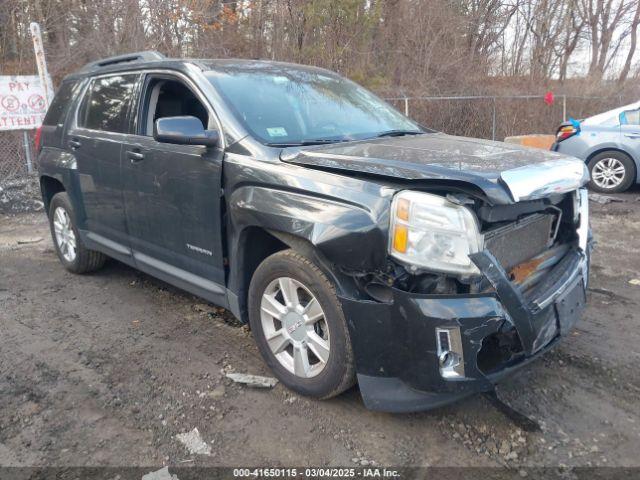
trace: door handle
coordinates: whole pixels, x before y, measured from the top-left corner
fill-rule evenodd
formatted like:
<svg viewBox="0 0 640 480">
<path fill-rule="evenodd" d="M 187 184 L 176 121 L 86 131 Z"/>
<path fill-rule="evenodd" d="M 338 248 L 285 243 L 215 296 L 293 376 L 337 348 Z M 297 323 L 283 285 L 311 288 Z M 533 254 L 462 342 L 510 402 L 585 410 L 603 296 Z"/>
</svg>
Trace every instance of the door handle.
<svg viewBox="0 0 640 480">
<path fill-rule="evenodd" d="M 74 139 L 70 139 L 68 143 L 71 149 L 74 150 L 75 150 L 81 147 L 81 143 L 78 139 L 72 138 Z"/>
<path fill-rule="evenodd" d="M 127 155 L 131 162 L 132 163 L 136 163 L 143 160 L 144 158 L 144 154 L 139 151 L 138 149 L 134 149 L 134 150 L 127 151 Z"/>
<path fill-rule="evenodd" d="M 640 133 L 626 133 L 625 136 L 626 137 L 634 139 L 636 138 L 640 138 Z"/>
</svg>

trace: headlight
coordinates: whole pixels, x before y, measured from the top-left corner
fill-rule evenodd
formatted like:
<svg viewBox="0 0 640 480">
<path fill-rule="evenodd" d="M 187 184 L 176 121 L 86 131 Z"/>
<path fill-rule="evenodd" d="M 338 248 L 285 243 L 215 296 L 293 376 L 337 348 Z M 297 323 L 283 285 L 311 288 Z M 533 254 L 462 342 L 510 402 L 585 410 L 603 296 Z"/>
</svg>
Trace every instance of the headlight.
<svg viewBox="0 0 640 480">
<path fill-rule="evenodd" d="M 468 256 L 481 250 L 483 241 L 474 214 L 467 208 L 453 203 L 440 196 L 412 191 L 403 191 L 396 195 L 392 203 L 389 250 L 393 257 L 406 264 L 413 270 L 421 267 L 434 271 L 467 275 L 480 273 Z"/>
</svg>

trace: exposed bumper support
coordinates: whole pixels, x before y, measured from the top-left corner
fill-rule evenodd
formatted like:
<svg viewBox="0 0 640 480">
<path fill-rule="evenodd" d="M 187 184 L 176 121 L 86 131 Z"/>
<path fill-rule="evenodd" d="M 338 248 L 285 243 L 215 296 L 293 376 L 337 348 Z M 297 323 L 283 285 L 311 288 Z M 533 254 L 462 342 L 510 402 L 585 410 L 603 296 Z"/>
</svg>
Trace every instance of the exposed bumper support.
<svg viewBox="0 0 640 480">
<path fill-rule="evenodd" d="M 491 255 L 485 252 L 474 255 L 474 261 L 496 289 L 496 294 L 440 295 L 423 295 L 394 290 L 393 302 L 387 304 L 341 299 L 351 332 L 361 393 L 367 407 L 376 410 L 399 412 L 416 411 L 439 407 L 475 393 L 492 390 L 496 383 L 534 359 L 553 346 L 560 337 L 568 332 L 578 319 L 585 305 L 585 283 L 582 276 L 588 271 L 588 255 L 577 249 L 572 249 L 535 290 L 525 297 L 509 280 L 506 274 Z M 522 354 L 487 374 L 480 368 L 477 360 L 486 338 L 511 332 L 515 329 L 522 345 Z M 464 376 L 459 378 L 443 378 L 438 360 L 436 328 L 453 327 L 460 329 L 464 359 Z"/>
<path fill-rule="evenodd" d="M 582 264 L 586 262 L 585 254 L 577 250 L 570 250 L 542 283 L 536 286 L 529 299 L 525 298 L 515 285 L 509 281 L 507 274 L 490 252 L 485 251 L 470 255 L 471 258 L 495 289 L 503 305 L 510 314 L 512 322 L 517 330 L 527 355 L 533 354 L 551 340 L 556 333 L 558 327 L 546 316 L 541 314 L 549 306 L 559 298 L 581 278 L 583 273 Z"/>
</svg>

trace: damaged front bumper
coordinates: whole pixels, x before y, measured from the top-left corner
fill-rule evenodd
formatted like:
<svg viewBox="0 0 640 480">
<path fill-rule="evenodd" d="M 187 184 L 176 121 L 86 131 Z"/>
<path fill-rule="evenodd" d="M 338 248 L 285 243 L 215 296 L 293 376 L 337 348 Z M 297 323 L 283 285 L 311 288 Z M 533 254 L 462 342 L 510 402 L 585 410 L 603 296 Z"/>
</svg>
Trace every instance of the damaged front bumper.
<svg viewBox="0 0 640 480">
<path fill-rule="evenodd" d="M 471 257 L 496 291 L 485 294 L 429 295 L 393 290 L 393 299 L 389 304 L 341 298 L 351 335 L 360 390 L 366 406 L 370 409 L 393 412 L 404 412 L 425 410 L 444 405 L 475 393 L 492 390 L 495 384 L 548 349 L 570 330 L 584 309 L 591 243 L 584 249 L 572 248 L 546 277 L 526 296 L 509 280 L 507 274 L 491 254 L 485 251 Z"/>
</svg>

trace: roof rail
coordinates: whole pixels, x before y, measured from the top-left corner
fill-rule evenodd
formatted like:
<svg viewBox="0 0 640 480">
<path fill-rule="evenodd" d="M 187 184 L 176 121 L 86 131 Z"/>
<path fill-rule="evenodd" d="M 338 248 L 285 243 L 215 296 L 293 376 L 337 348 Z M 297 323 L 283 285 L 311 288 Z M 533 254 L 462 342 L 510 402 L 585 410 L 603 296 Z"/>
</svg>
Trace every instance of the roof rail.
<svg viewBox="0 0 640 480">
<path fill-rule="evenodd" d="M 91 71 L 122 63 L 134 62 L 155 61 L 167 58 L 159 52 L 155 51 L 141 51 L 143 52 L 138 52 L 114 56 L 103 59 L 86 64 L 80 71 L 84 72 Z"/>
</svg>

